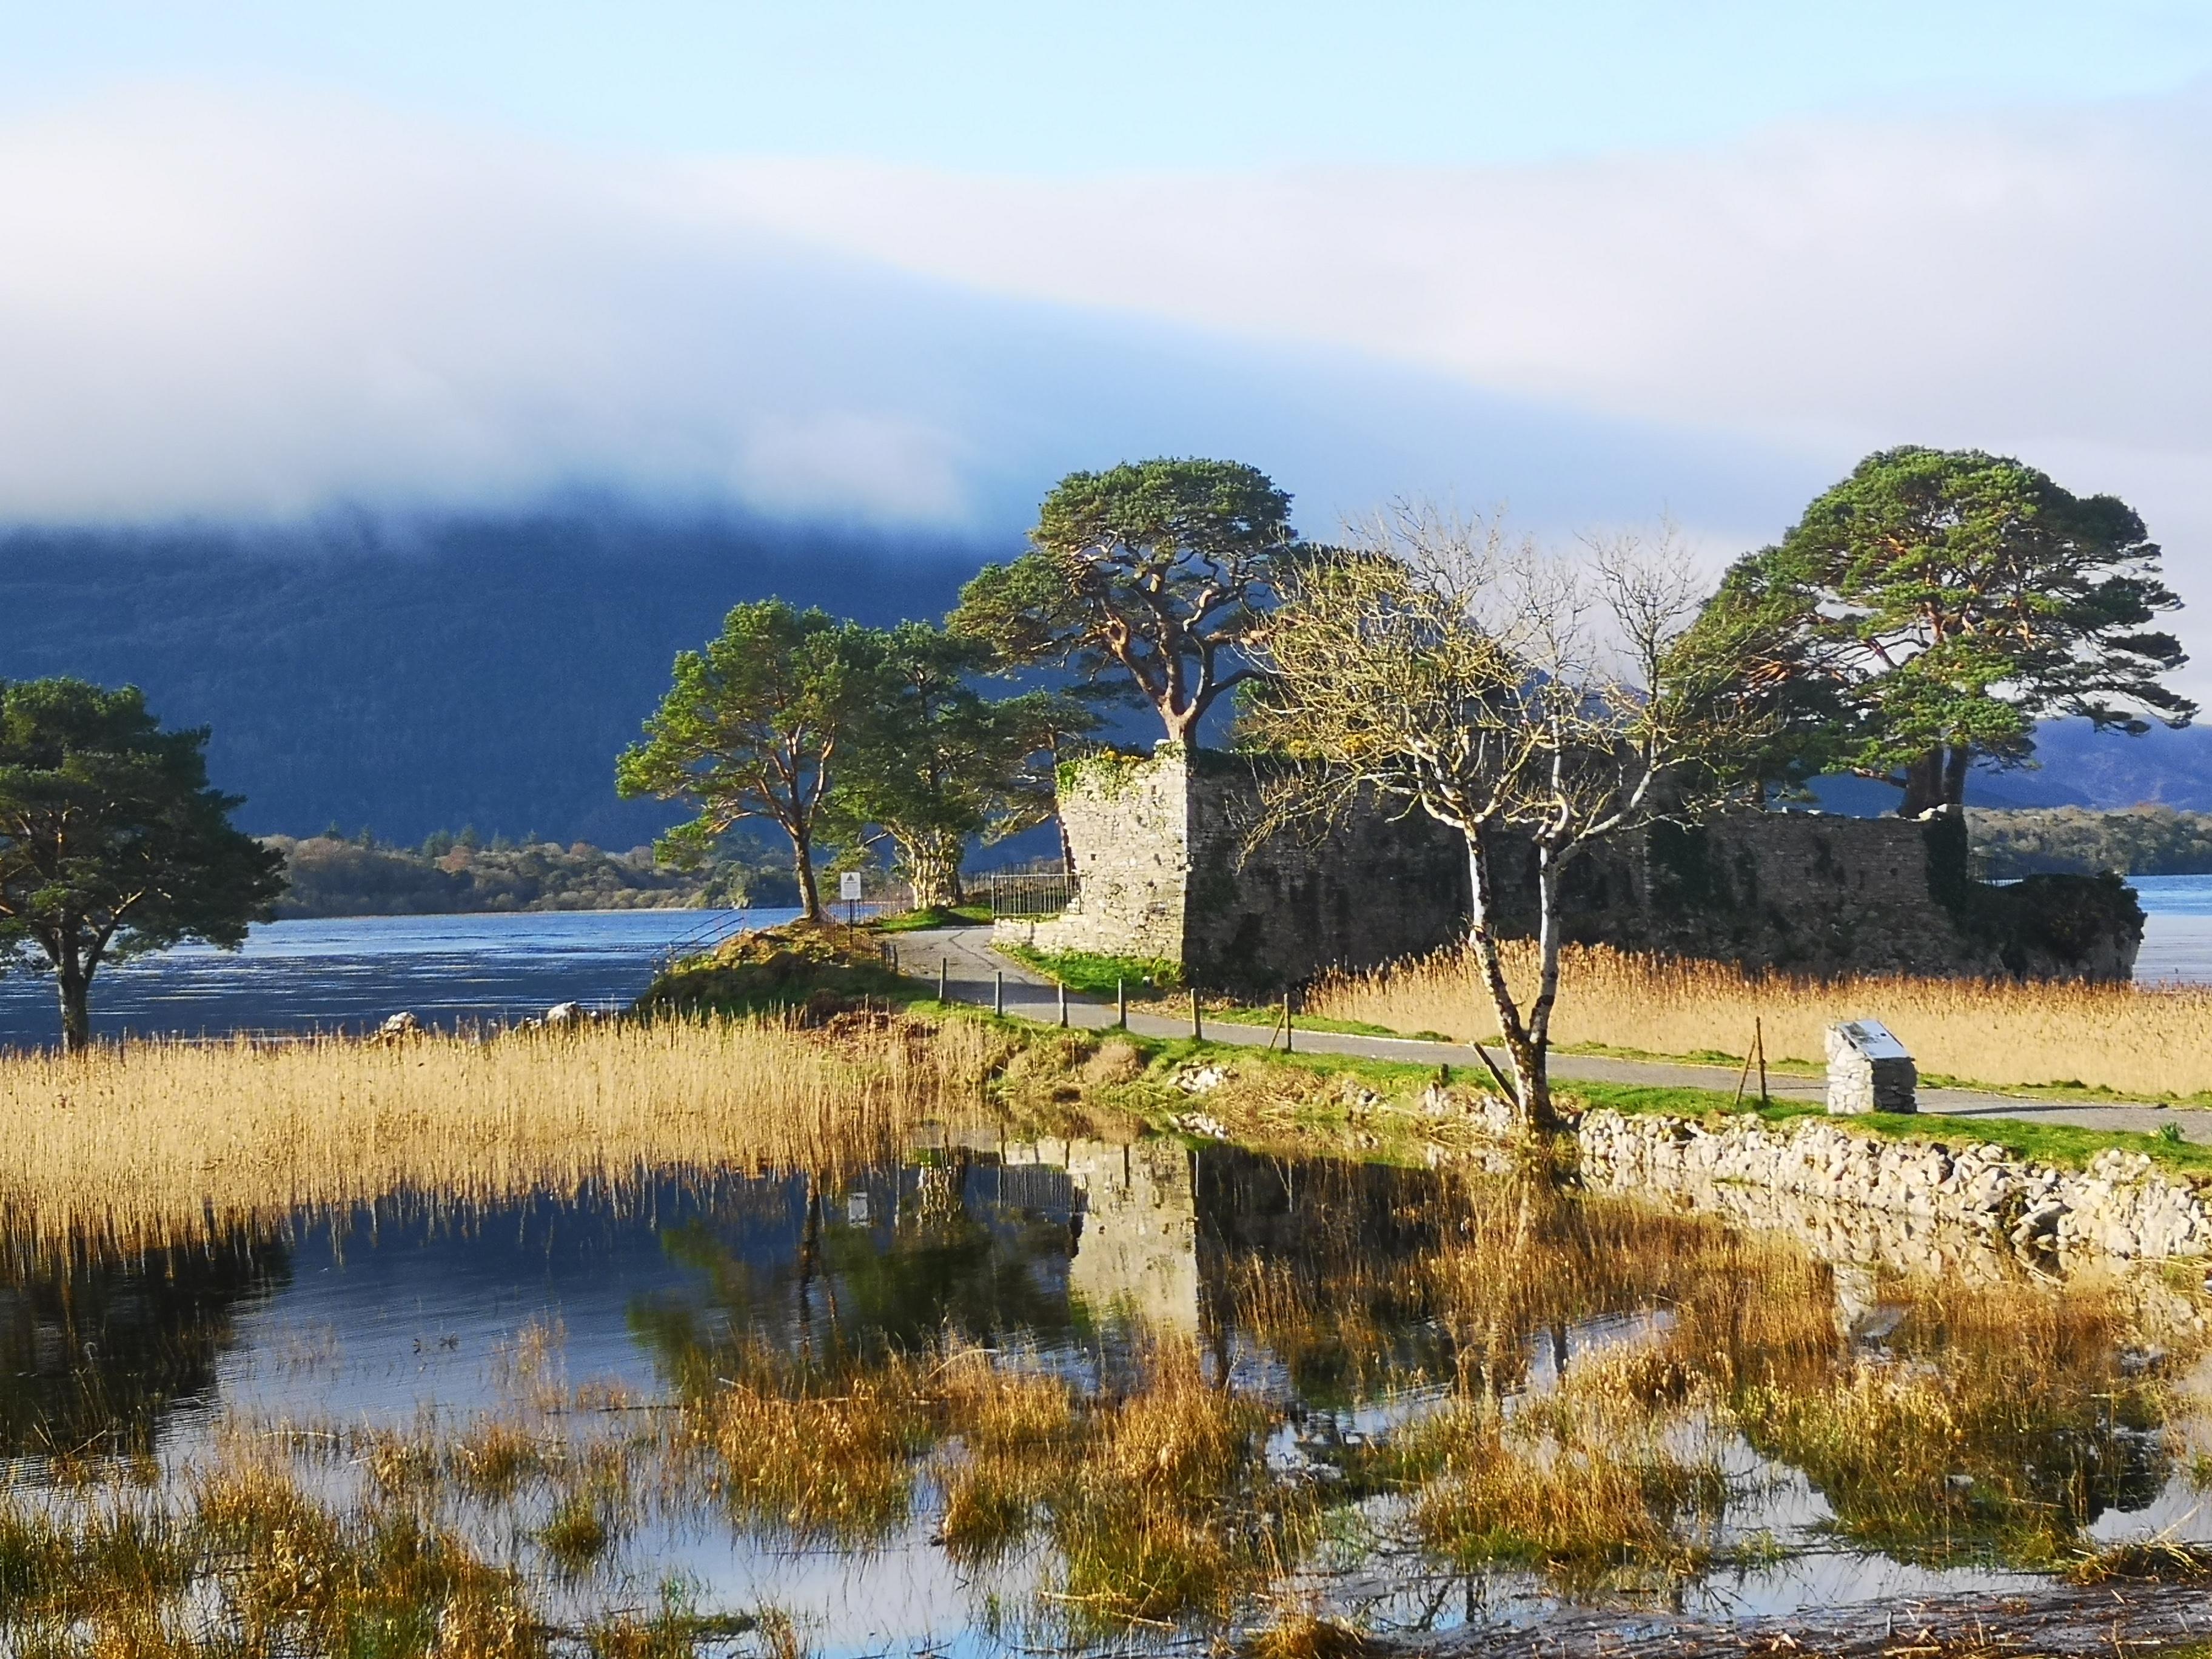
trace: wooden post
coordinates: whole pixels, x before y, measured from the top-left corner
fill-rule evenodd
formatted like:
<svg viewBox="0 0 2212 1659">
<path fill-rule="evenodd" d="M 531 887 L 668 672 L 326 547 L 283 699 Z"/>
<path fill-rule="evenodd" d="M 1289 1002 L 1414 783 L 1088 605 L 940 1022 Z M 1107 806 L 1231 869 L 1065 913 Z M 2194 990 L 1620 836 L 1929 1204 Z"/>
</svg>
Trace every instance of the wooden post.
<svg viewBox="0 0 2212 1659">
<path fill-rule="evenodd" d="M 1740 1108 L 1747 1082 L 1756 1046 L 1756 1037 L 1753 1044 L 1748 1047 L 1731 1103 L 1731 1111 Z"/>
<path fill-rule="evenodd" d="M 949 957 L 941 957 L 938 998 L 940 1003 L 949 1003 Z"/>
<path fill-rule="evenodd" d="M 1763 1020 L 1755 1016 L 1755 1042 L 1760 1080 L 1760 1100 L 1763 1106 L 1771 1103 L 1768 1091 L 1767 1070 L 1763 1042 Z"/>
<path fill-rule="evenodd" d="M 1284 1046 L 1285 1054 L 1292 1052 L 1293 1008 L 1291 993 L 1286 988 L 1284 997 Z"/>
<path fill-rule="evenodd" d="M 1005 1010 L 1005 988 L 1003 970 L 994 970 L 994 1009 L 996 1015 L 1003 1016 Z"/>
<path fill-rule="evenodd" d="M 1190 992 L 1190 1006 L 1193 1036 L 1194 1040 L 1203 1040 L 1203 1030 L 1200 997 L 1197 988 L 1194 987 Z"/>
<path fill-rule="evenodd" d="M 1067 991 L 1064 981 L 1060 981 L 1057 986 L 1058 996 L 1058 1024 L 1064 1029 L 1069 1024 Z"/>
</svg>

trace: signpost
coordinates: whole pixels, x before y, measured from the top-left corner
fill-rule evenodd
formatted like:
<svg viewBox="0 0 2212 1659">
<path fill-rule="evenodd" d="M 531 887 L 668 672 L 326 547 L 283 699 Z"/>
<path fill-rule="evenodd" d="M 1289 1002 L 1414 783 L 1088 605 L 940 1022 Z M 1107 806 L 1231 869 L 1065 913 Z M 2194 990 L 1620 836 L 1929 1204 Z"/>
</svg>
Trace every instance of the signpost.
<svg viewBox="0 0 2212 1659">
<path fill-rule="evenodd" d="M 856 925 L 857 906 L 862 896 L 862 878 L 859 872 L 846 872 L 840 874 L 840 898 L 848 904 L 848 928 Z"/>
</svg>

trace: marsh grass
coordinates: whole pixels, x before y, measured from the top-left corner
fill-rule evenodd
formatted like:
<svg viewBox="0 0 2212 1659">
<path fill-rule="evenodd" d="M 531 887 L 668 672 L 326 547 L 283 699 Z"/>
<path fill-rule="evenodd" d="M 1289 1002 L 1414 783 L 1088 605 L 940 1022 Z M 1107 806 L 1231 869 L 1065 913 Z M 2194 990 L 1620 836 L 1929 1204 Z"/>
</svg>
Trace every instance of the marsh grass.
<svg viewBox="0 0 2212 1659">
<path fill-rule="evenodd" d="M 1063 1580 L 1049 1596 L 1066 1624 L 1095 1632 L 1201 1614 L 1225 1618 L 1239 1600 L 1256 1595 L 1300 1548 L 1311 1506 L 1267 1469 L 1263 1446 L 1281 1411 L 1208 1380 L 1194 1346 L 1164 1340 L 1136 1354 L 1127 1389 L 1085 1394 L 1060 1377 L 998 1363 L 979 1349 L 918 1357 L 886 1355 L 824 1370 L 748 1347 L 713 1391 L 686 1401 L 682 1431 L 691 1451 L 708 1458 L 707 1480 L 741 1523 L 780 1538 L 861 1547 L 886 1540 L 908 1522 L 927 1481 L 940 1494 L 938 1539 L 958 1560 L 980 1565 L 1042 1532 L 1054 1546 Z"/>
<path fill-rule="evenodd" d="M 2129 1096 L 2191 1100 L 2212 1094 L 2212 989 L 2137 989 L 2130 985 L 1881 977 L 1820 980 L 1771 973 L 1745 974 L 1725 964 L 1629 954 L 1602 947 L 1570 947 L 1563 955 L 1563 988 L 1553 1030 L 1554 1042 L 1662 1055 L 1741 1058 L 1759 1020 L 1771 1060 L 1825 1064 L 1825 1030 L 1838 1020 L 1877 1016 L 1898 1033 L 1925 1073 L 1981 1085 L 2100 1086 Z M 1306 1003 L 1314 1014 L 1407 1031 L 1433 1030 L 1459 1041 L 1493 1037 L 1495 1027 L 1466 953 L 1454 951 L 1368 973 L 1334 976 L 1316 986 Z M 1510 975 L 1520 984 L 1533 977 L 1533 946 L 1509 945 Z"/>
<path fill-rule="evenodd" d="M 862 1020 L 825 1032 L 783 1021 L 665 1020 L 507 1033 L 488 1042 L 442 1035 L 392 1043 L 332 1040 L 276 1044 L 136 1042 L 71 1059 L 40 1052 L 0 1056 L 0 1120 L 9 1123 L 9 1158 L 0 1173 L 0 1221 L 13 1241 L 133 1250 L 277 1221 L 301 1206 L 331 1209 L 394 1199 L 465 1206 L 620 1182 L 644 1168 L 717 1171 L 733 1167 L 837 1170 L 897 1154 L 923 1121 L 983 1117 L 982 1088 L 1016 1045 L 981 1021 Z"/>
<path fill-rule="evenodd" d="M 1654 1410 L 1650 1401 L 1613 1392 L 1613 1364 L 1579 1367 L 1565 1386 L 1509 1414 L 1496 1401 L 1462 1399 L 1408 1433 L 1397 1455 L 1407 1472 L 1420 1479 L 1413 1515 L 1421 1536 L 1437 1553 L 1464 1565 L 1503 1562 L 1541 1569 L 1556 1583 L 1577 1590 L 1660 1588 L 1704 1570 L 1714 1558 L 1712 1537 L 1729 1496 L 1716 1438 L 1698 1413 Z"/>
<path fill-rule="evenodd" d="M 2079 1547 L 2086 1527 L 2108 1507 L 2138 1507 L 2156 1493 L 2169 1464 L 2156 1434 L 2167 1415 L 2171 1362 L 2146 1348 L 2126 1364 L 2141 1328 L 2123 1286 L 2093 1281 L 2060 1290 L 2025 1281 L 1979 1285 L 1935 1279 L 1914 1285 L 1904 1321 L 1880 1352 L 1844 1354 L 1825 1376 L 1788 1376 L 1778 1369 L 1740 1391 L 1737 1417 L 1756 1448 L 1799 1470 L 1829 1500 L 1839 1534 L 1909 1559 L 1940 1560 L 1986 1551 L 2019 1566 L 2051 1567 Z"/>
</svg>

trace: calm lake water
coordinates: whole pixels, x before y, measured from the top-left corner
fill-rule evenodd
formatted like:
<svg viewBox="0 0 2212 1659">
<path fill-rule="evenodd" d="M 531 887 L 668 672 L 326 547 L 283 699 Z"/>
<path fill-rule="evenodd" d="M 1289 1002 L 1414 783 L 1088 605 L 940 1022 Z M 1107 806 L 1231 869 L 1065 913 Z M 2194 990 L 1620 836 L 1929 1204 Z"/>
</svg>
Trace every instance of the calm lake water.
<svg viewBox="0 0 2212 1659">
<path fill-rule="evenodd" d="M 560 1001 L 626 1004 L 643 989 L 659 961 L 682 945 L 742 927 L 771 926 L 795 917 L 795 910 L 644 909 L 283 921 L 255 927 L 240 952 L 188 946 L 100 970 L 93 993 L 94 1032 L 197 1035 L 372 1026 L 402 1009 L 438 1025 L 536 1015 Z M 50 1043 L 59 1025 L 51 978 L 15 974 L 0 980 L 0 1047 Z"/>
<path fill-rule="evenodd" d="M 2142 983 L 2212 983 L 2212 874 L 2130 878 L 2147 914 L 2145 938 L 2136 967 L 2136 979 Z"/>
<path fill-rule="evenodd" d="M 514 1408 L 519 1355 L 546 1377 L 637 1412 L 740 1374 L 749 1343 L 788 1356 L 931 1354 L 961 1347 L 1109 1394 L 1126 1387 L 1148 1344 L 1192 1342 L 1209 1378 L 1280 1413 L 1262 1455 L 1272 1477 L 1340 1496 L 1327 1540 L 1294 1568 L 1297 1585 L 1375 1628 L 1407 1631 L 1543 1618 L 1560 1589 L 1521 1568 L 1458 1566 L 1419 1544 L 1396 1481 L 1362 1487 L 1363 1449 L 1428 1415 L 1477 1374 L 1513 1413 L 1545 1399 L 1578 1368 L 1659 1345 L 1693 1310 L 1697 1285 L 1679 1282 L 1661 1300 L 1633 1283 L 1656 1252 L 1694 1258 L 1698 1234 L 1679 1219 L 1554 1224 L 1560 1237 L 1616 1237 L 1585 1266 L 1584 1315 L 1479 1320 L 1452 1297 L 1452 1255 L 1486 1201 L 1450 1175 L 1155 1142 L 1065 1143 L 949 1146 L 836 1179 L 753 1173 L 647 1176 L 621 1189 L 476 1208 L 415 1198 L 122 1258 L 50 1256 L 0 1239 L 0 1489 L 40 1492 L 50 1448 L 134 1456 L 175 1474 L 207 1452 L 223 1419 L 322 1433 L 377 1423 L 406 1430 Z M 1042 1541 L 981 1566 L 945 1549 L 927 1463 L 909 1503 L 863 1540 L 795 1541 L 716 1509 L 645 1516 L 588 1576 L 558 1589 L 572 1615 L 635 1601 L 675 1577 L 705 1610 L 786 1609 L 823 1656 L 1038 1652 L 1022 1609 L 1050 1602 L 1057 1559 Z M 1717 1548 L 1757 1547 L 1677 1587 L 1681 1606 L 1717 1613 L 1769 1612 L 2030 1582 L 1940 1528 L 1881 1549 L 1849 1541 L 1868 1516 L 1732 1428 L 1715 1437 L 1727 1503 L 1707 1524 Z M 2072 1505 L 2085 1538 L 2208 1530 L 2179 1444 L 2103 1419 L 2118 1357 L 2105 1351 L 2074 1416 L 2005 1426 L 2002 1446 L 1963 1443 L 1952 1455 L 2026 1508 Z M 1920 1297 L 1960 1292 L 1888 1284 L 1869 1269 L 1842 1267 L 1809 1280 L 1830 1363 L 1900 1376 L 1942 1360 L 1943 1346 L 1908 1348 Z M 1791 1318 L 1713 1295 L 1741 1326 Z"/>
</svg>

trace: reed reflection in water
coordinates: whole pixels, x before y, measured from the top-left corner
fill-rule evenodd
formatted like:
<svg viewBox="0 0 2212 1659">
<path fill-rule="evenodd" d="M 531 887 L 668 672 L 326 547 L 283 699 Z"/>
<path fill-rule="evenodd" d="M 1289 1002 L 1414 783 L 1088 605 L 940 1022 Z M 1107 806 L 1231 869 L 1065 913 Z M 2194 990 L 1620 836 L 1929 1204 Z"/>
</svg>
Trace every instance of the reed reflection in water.
<svg viewBox="0 0 2212 1659">
<path fill-rule="evenodd" d="M 198 1249 L 125 1255 L 61 1249 L 35 1228 L 9 1250 L 0 1330 L 13 1376 L 0 1417 L 15 1473 L 0 1558 L 38 1564 L 6 1621 L 197 1609 L 342 1636 L 349 1620 L 401 1619 L 416 1597 L 495 1633 L 630 1620 L 793 1617 L 805 1643 L 849 1654 L 932 1642 L 981 1652 L 1031 1639 L 1125 1639 L 1268 1621 L 1304 1606 L 1389 1629 L 1534 1615 L 1561 1600 L 1657 1595 L 1682 1604 L 1774 1609 L 1962 1584 L 2011 1583 L 2142 1523 L 2193 1515 L 2202 1293 L 2152 1273 L 2046 1283 L 2004 1268 L 1922 1276 L 1824 1235 L 1828 1261 L 1792 1241 L 1636 1202 L 1506 1179 L 1139 1141 L 1012 1144 L 942 1133 L 907 1159 L 832 1172 L 665 1173 L 477 1206 L 422 1198 L 298 1215 Z M 124 1516 L 171 1553 L 127 1592 L 99 1579 Z M 313 1597 L 267 1582 L 277 1536 L 328 1552 Z M 153 1464 L 150 1485 L 106 1480 L 100 1459 Z"/>
</svg>

